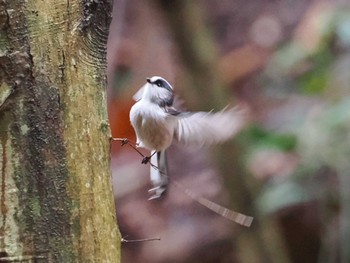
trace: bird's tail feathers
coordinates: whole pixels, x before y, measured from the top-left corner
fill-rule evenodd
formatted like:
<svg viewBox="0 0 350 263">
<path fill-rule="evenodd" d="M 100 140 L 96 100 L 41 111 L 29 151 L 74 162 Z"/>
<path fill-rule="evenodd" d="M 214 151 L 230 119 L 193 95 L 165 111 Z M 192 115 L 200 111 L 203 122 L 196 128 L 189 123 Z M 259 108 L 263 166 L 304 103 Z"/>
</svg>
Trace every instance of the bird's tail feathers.
<svg viewBox="0 0 350 263">
<path fill-rule="evenodd" d="M 172 179 L 172 183 L 183 192 L 188 196 L 200 204 L 204 206 L 214 212 L 222 216 L 227 219 L 246 227 L 250 227 L 254 218 L 235 211 L 229 209 L 222 206 L 203 197 L 199 197 L 176 181 Z"/>
<path fill-rule="evenodd" d="M 150 179 L 153 187 L 148 191 L 152 194 L 149 200 L 151 200 L 159 198 L 166 190 L 168 182 L 167 167 L 167 161 L 166 152 L 165 150 L 156 153 L 152 152 L 150 171 Z"/>
</svg>

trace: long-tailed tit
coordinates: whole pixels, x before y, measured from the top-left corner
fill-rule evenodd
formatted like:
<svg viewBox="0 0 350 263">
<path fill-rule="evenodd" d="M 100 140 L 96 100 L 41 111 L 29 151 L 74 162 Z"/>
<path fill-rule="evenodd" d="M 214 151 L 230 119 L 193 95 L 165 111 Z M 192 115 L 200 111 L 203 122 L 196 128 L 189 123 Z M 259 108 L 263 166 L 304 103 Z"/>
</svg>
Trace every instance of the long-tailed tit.
<svg viewBox="0 0 350 263">
<path fill-rule="evenodd" d="M 166 189 L 168 181 L 167 169 L 166 150 L 174 140 L 187 145 L 199 145 L 219 143 L 229 139 L 243 127 L 246 121 L 245 110 L 241 111 L 234 108 L 225 110 L 218 112 L 180 112 L 173 107 L 174 93 L 172 86 L 165 79 L 155 75 L 154 77 L 148 78 L 146 83 L 133 98 L 137 101 L 132 107 L 130 113 L 130 121 L 136 133 L 137 141 L 137 146 L 145 148 L 151 151 L 151 155 L 143 161 L 147 162 L 149 158 L 154 167 L 151 166 L 150 176 L 153 187 L 150 191 L 152 195 L 150 199 L 159 198 Z"/>
</svg>

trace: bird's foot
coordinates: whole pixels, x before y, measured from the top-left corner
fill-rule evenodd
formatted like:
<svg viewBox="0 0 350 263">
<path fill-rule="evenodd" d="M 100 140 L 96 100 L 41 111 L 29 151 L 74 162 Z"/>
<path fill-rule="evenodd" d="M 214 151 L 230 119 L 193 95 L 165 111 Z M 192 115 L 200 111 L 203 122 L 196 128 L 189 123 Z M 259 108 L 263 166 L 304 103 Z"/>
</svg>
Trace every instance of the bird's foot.
<svg viewBox="0 0 350 263">
<path fill-rule="evenodd" d="M 127 138 L 123 138 L 121 142 L 121 146 L 123 146 L 129 143 L 129 140 Z"/>
<path fill-rule="evenodd" d="M 150 162 L 151 156 L 146 156 L 142 159 L 141 163 L 143 164 L 146 164 Z"/>
</svg>

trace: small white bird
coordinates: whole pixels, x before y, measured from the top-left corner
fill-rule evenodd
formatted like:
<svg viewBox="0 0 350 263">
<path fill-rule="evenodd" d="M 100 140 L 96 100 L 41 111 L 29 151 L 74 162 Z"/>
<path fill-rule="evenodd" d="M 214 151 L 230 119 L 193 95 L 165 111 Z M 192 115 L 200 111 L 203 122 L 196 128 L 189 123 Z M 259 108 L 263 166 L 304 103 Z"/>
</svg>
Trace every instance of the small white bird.
<svg viewBox="0 0 350 263">
<path fill-rule="evenodd" d="M 145 148 L 151 151 L 151 155 L 143 160 L 143 163 L 147 163 L 150 159 L 152 164 L 158 168 L 152 167 L 150 176 L 153 188 L 149 190 L 152 195 L 149 199 L 159 198 L 166 189 L 168 182 L 166 153 L 165 150 L 170 146 L 174 139 L 179 142 L 188 145 L 199 145 L 219 143 L 229 139 L 239 131 L 246 123 L 246 110 L 229 109 L 218 112 L 180 112 L 173 107 L 174 93 L 172 86 L 163 77 L 155 76 L 151 78 L 147 78 L 147 83 L 135 94 L 134 98 L 137 102 L 133 106 L 130 111 L 130 120 L 136 134 L 137 140 L 137 146 Z"/>
</svg>

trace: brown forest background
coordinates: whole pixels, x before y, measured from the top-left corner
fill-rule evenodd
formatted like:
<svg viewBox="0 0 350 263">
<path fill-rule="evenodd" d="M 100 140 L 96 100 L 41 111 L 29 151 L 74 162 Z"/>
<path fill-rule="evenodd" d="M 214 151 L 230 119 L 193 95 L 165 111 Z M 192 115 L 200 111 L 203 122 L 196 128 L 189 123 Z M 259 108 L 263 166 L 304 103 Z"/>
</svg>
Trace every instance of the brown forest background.
<svg viewBox="0 0 350 263">
<path fill-rule="evenodd" d="M 160 241 L 137 243 L 124 243 L 122 247 L 123 262 L 350 262 L 350 146 L 350 2 L 346 0 L 301 0 L 257 1 L 253 0 L 193 1 L 157 1 L 115 0 L 108 47 L 109 113 L 113 136 L 134 139 L 134 134 L 128 119 L 133 94 L 144 84 L 146 78 L 157 74 L 168 79 L 188 110 L 217 110 L 226 105 L 244 101 L 251 109 L 251 122 L 232 142 L 209 148 L 194 149 L 175 144 L 169 150 L 170 175 L 198 195 L 257 218 L 250 229 L 232 223 L 200 206 L 172 185 L 163 200 L 147 201 L 149 184 L 149 168 L 141 163 L 140 156 L 130 148 L 115 143 L 112 148 L 112 170 L 119 225 L 123 236 L 133 239 L 161 237 Z"/>
</svg>

